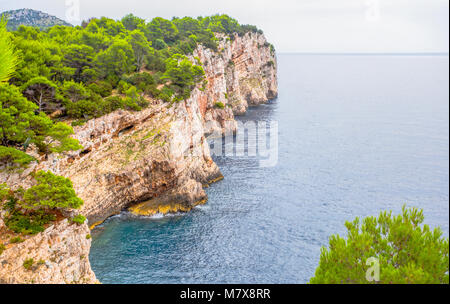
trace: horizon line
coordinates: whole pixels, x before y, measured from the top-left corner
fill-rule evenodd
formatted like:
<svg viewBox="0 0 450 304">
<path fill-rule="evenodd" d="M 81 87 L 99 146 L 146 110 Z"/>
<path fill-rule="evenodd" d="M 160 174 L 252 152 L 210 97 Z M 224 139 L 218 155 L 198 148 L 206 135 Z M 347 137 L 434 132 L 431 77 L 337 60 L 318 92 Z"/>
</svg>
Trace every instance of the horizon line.
<svg viewBox="0 0 450 304">
<path fill-rule="evenodd" d="M 284 52 L 280 51 L 278 54 L 287 55 L 308 55 L 327 56 L 331 55 L 340 56 L 449 56 L 449 52 Z"/>
</svg>

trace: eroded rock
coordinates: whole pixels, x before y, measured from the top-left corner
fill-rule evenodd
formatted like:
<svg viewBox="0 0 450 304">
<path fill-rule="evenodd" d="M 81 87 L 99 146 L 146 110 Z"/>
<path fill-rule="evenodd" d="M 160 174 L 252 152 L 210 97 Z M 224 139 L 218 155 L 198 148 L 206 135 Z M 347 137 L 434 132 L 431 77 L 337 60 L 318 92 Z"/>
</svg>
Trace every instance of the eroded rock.
<svg viewBox="0 0 450 304">
<path fill-rule="evenodd" d="M 98 282 L 90 266 L 89 257 L 88 259 L 91 244 L 90 233 L 87 224 L 80 225 L 76 224 L 72 224 L 66 219 L 52 225 L 44 231 L 34 236 L 25 237 L 24 242 L 15 244 L 8 244 L 3 252 L 0 256 L 0 284 L 26 284 L 30 283 L 43 284 L 59 284 L 63 283 L 72 284 L 79 284 L 83 283 L 90 284 Z M 27 259 L 30 265 L 28 268 L 23 265 Z"/>
<path fill-rule="evenodd" d="M 52 154 L 45 158 L 31 151 L 27 152 L 41 158 L 39 163 L 33 162 L 26 170 L 0 171 L 0 183 L 6 183 L 13 189 L 21 186 L 26 188 L 34 184 L 30 173 L 41 170 L 48 170 L 71 179 L 77 195 L 85 201 L 81 211 L 88 219 L 91 227 L 130 206 L 136 213 L 149 215 L 157 213 L 188 211 L 195 206 L 206 202 L 207 196 L 203 188 L 212 182 L 222 179 L 222 174 L 212 159 L 205 135 L 236 132 L 237 124 L 233 116 L 244 114 L 249 105 L 257 105 L 277 96 L 276 56 L 263 35 L 255 33 L 248 33 L 244 36 L 231 39 L 218 34 L 220 40 L 218 53 L 199 45 L 191 58 L 198 57 L 203 65 L 208 83 L 205 90 L 195 88 L 188 100 L 171 105 L 151 99 L 149 107 L 138 112 L 119 110 L 74 128 L 76 138 L 84 148 L 80 151 L 70 152 L 63 155 Z M 64 220 L 22 243 L 7 248 L 0 257 L 0 282 L 11 283 L 93 283 L 97 281 L 90 267 L 88 258 L 90 243 L 88 225 L 79 226 Z M 30 271 L 23 267 L 24 260 L 30 258 L 41 263 Z"/>
</svg>

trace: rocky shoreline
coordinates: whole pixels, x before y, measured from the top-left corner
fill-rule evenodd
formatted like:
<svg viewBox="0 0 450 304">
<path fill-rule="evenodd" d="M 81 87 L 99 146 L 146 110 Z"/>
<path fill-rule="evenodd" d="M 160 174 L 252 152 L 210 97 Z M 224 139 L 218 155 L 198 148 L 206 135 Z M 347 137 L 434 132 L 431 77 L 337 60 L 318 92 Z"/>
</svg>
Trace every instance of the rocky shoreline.
<svg viewBox="0 0 450 304">
<path fill-rule="evenodd" d="M 13 283 L 25 282 L 42 283 L 90 283 L 97 282 L 88 262 L 90 242 L 88 225 L 92 228 L 111 216 L 129 208 L 134 213 L 146 215 L 173 212 L 187 212 L 197 205 L 206 203 L 207 199 L 204 187 L 223 178 L 219 169 L 212 159 L 206 136 L 228 134 L 236 131 L 237 124 L 233 116 L 244 114 L 249 106 L 261 104 L 277 96 L 277 63 L 274 50 L 261 33 L 248 33 L 241 37 L 237 35 L 233 39 L 219 34 L 219 45 L 217 53 L 200 45 L 193 53 L 191 60 L 200 60 L 205 71 L 208 83 L 205 89 L 195 88 L 189 99 L 175 104 L 169 104 L 147 98 L 150 103 L 149 107 L 139 112 L 119 110 L 74 128 L 75 136 L 85 149 L 62 156 L 53 154 L 32 164 L 22 172 L 0 172 L 0 183 L 7 183 L 12 188 L 21 186 L 26 187 L 32 184 L 31 173 L 40 170 L 48 170 L 71 179 L 76 193 L 84 202 L 81 212 L 89 221 L 81 226 L 58 223 L 21 244 L 7 247 L 0 257 L 0 282 Z M 53 244 L 58 244 L 60 251 L 65 252 L 64 258 L 49 267 L 38 267 L 33 272 L 14 265 L 26 258 L 25 252 L 40 252 L 43 258 L 55 248 L 48 248 L 49 231 L 53 231 L 51 236 Z M 62 240 L 58 233 L 71 236 Z M 77 256 L 77 262 L 66 264 Z M 84 246 L 76 245 L 82 238 Z M 80 256 L 87 257 L 82 263 Z"/>
</svg>

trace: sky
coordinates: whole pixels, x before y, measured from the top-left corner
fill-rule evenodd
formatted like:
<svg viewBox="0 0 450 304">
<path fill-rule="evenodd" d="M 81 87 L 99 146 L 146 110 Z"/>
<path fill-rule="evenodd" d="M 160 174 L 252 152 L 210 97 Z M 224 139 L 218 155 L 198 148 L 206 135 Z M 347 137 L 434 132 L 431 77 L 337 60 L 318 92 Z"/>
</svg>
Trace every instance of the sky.
<svg viewBox="0 0 450 304">
<path fill-rule="evenodd" d="M 128 13 L 132 13 L 144 19 L 151 19 L 158 16 L 166 18 L 189 16 L 193 17 L 225 13 L 235 18 L 242 24 L 253 24 L 263 30 L 269 42 L 274 44 L 278 52 L 335 53 L 410 53 L 449 52 L 449 0 L 217 0 L 79 0 L 0 0 L 0 11 L 23 8 L 30 8 L 43 11 L 75 24 L 80 24 L 81 20 L 104 16 L 119 19 Z"/>
</svg>

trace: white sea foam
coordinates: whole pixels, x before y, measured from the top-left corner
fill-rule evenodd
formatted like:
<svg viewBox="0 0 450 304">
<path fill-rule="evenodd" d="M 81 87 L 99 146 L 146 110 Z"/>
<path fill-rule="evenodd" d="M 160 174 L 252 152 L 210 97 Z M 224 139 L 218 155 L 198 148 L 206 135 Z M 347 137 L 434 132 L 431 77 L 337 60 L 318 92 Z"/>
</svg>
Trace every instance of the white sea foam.
<svg viewBox="0 0 450 304">
<path fill-rule="evenodd" d="M 205 210 L 210 210 L 211 208 L 211 206 L 207 205 L 198 205 L 194 207 L 194 209 Z"/>
</svg>

